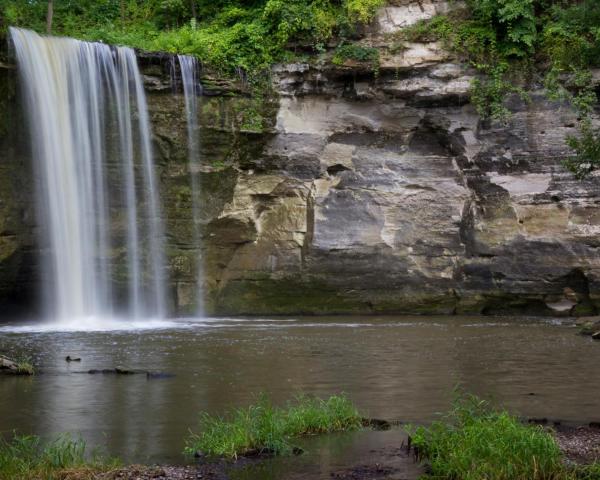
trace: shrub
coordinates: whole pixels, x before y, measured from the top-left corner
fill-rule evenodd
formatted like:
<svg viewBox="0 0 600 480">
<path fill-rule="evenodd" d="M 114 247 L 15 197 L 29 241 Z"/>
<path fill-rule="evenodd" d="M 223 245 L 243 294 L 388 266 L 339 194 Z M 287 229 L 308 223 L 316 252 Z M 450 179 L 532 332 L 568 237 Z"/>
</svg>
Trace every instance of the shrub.
<svg viewBox="0 0 600 480">
<path fill-rule="evenodd" d="M 368 23 L 373 17 L 377 9 L 385 3 L 385 0 L 346 0 L 346 8 L 348 15 L 351 20 L 363 23 Z"/>
</svg>

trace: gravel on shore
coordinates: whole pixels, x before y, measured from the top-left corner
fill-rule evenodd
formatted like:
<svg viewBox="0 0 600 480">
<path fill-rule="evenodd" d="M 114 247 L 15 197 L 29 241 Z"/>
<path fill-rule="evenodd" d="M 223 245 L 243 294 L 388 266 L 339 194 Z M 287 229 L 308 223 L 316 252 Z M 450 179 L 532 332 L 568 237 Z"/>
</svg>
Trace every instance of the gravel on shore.
<svg viewBox="0 0 600 480">
<path fill-rule="evenodd" d="M 575 427 L 559 426 L 555 428 L 555 436 L 558 444 L 568 460 L 575 463 L 589 464 L 600 460 L 600 427 L 592 426 L 581 426 Z"/>
</svg>

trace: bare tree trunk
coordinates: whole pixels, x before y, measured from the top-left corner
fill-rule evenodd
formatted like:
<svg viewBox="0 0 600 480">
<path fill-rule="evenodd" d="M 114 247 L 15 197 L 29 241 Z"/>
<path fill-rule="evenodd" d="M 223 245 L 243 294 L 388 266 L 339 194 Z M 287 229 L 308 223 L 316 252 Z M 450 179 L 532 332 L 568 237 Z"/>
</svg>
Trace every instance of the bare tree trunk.
<svg viewBox="0 0 600 480">
<path fill-rule="evenodd" d="M 120 12 L 122 28 L 124 28 L 125 24 L 126 12 L 125 4 L 125 0 L 121 0 L 120 3 Z"/>
<path fill-rule="evenodd" d="M 48 0 L 47 19 L 47 34 L 51 34 L 52 29 L 53 17 L 53 0 Z"/>
<path fill-rule="evenodd" d="M 197 18 L 196 1 L 197 0 L 191 0 L 191 4 L 192 18 L 195 19 Z"/>
</svg>

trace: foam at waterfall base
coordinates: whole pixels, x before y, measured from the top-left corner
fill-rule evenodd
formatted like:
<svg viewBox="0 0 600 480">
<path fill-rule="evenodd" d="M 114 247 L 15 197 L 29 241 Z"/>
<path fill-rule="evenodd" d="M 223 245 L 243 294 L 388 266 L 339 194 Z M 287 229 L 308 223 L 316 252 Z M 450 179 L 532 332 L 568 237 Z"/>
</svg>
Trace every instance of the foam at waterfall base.
<svg viewBox="0 0 600 480">
<path fill-rule="evenodd" d="M 186 327 L 187 324 L 175 320 L 144 318 L 135 319 L 112 317 L 105 317 L 95 316 L 95 317 L 60 319 L 49 321 L 33 321 L 4 325 L 0 325 L 0 332 L 9 333 L 34 333 L 57 332 L 100 332 L 123 331 L 169 329 Z"/>
<path fill-rule="evenodd" d="M 347 318 L 333 317 L 294 317 L 290 318 L 240 317 L 194 317 L 172 318 L 145 318 L 107 317 L 100 317 L 69 319 L 58 321 L 45 321 L 36 320 L 0 325 L 0 333 L 62 333 L 133 332 L 170 331 L 186 329 L 195 330 L 229 329 L 260 330 L 286 329 L 373 328 L 382 329 L 434 327 L 447 328 L 444 323 L 418 317 L 351 317 Z M 532 324 L 547 325 L 562 325 L 565 319 L 528 317 L 512 318 L 498 317 L 492 320 L 487 318 L 475 320 L 471 317 L 455 320 L 465 328 L 504 328 L 517 325 L 526 328 Z"/>
<path fill-rule="evenodd" d="M 51 321 L 32 320 L 15 323 L 0 325 L 0 333 L 74 333 L 97 332 L 117 332 L 188 329 L 197 328 L 221 328 L 252 327 L 256 328 L 279 327 L 297 322 L 296 319 L 233 318 L 219 317 L 190 317 L 165 319 L 151 318 L 138 319 L 113 317 L 85 317 L 87 318 L 66 319 Z"/>
</svg>

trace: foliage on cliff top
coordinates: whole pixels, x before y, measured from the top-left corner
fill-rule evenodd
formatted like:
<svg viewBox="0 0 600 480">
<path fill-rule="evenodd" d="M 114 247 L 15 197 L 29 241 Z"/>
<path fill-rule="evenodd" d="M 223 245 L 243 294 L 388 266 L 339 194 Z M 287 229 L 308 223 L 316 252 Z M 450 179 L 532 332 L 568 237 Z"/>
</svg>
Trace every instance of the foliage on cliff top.
<svg viewBox="0 0 600 480">
<path fill-rule="evenodd" d="M 319 50 L 335 34 L 350 36 L 359 23 L 367 23 L 384 0 L 76 0 L 55 0 L 53 33 L 84 39 L 131 46 L 147 50 L 157 50 L 195 55 L 203 61 L 227 74 L 241 68 L 248 72 L 259 71 L 299 50 Z M 47 0 L 0 0 L 0 27 L 5 30 L 8 25 L 16 25 L 44 32 L 46 23 Z"/>
<path fill-rule="evenodd" d="M 463 58 L 484 75 L 473 85 L 474 101 L 483 116 L 506 120 L 508 112 L 503 105 L 505 95 L 512 92 L 523 93 L 516 85 L 534 79 L 539 72 L 546 77 L 546 85 L 552 97 L 571 100 L 580 111 L 588 113 L 597 100 L 590 83 L 589 68 L 600 65 L 600 3 L 595 0 L 467 0 L 465 8 L 421 22 L 398 33 L 399 41 L 440 40 L 450 49 Z"/>
</svg>

